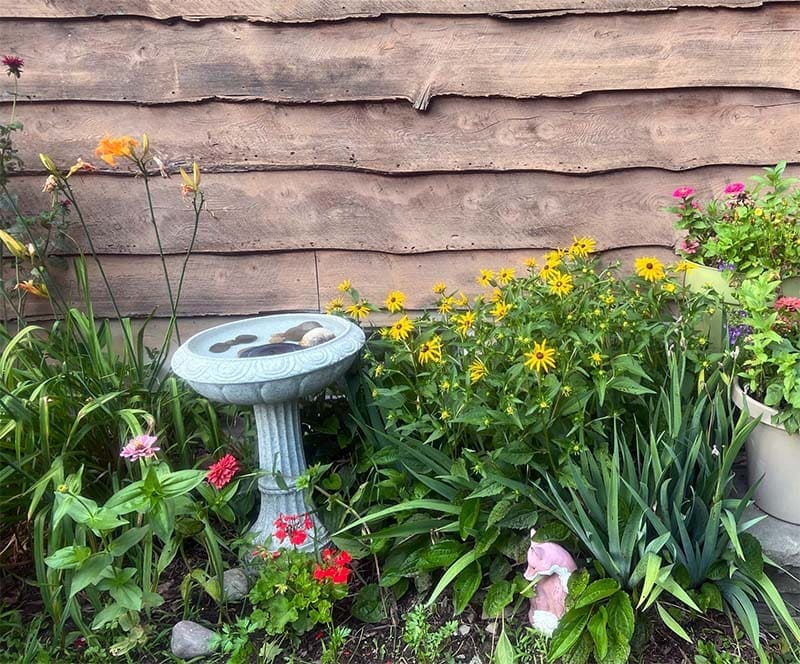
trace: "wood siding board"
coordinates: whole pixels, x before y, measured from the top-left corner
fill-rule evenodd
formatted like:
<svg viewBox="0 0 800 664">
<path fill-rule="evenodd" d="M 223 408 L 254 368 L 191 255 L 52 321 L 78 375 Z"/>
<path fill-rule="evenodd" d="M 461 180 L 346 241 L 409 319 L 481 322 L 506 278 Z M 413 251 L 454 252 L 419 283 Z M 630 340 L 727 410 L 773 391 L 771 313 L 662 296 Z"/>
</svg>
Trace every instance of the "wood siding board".
<svg viewBox="0 0 800 664">
<path fill-rule="evenodd" d="M 544 248 L 569 244 L 573 235 L 591 235 L 597 239 L 599 249 L 646 245 L 671 246 L 675 237 L 670 216 L 663 209 L 672 203 L 671 194 L 678 186 L 693 185 L 702 199 L 719 194 L 728 182 L 743 181 L 758 171 L 755 167 L 708 167 L 681 173 L 650 169 L 618 171 L 588 177 L 536 172 L 449 174 L 395 177 L 334 171 L 294 171 L 207 175 L 202 181 L 211 213 L 202 217 L 195 249 L 197 253 L 231 253 L 331 249 L 411 254 L 448 250 Z M 157 250 L 140 181 L 86 174 L 73 182 L 98 252 L 127 255 L 153 255 Z M 192 231 L 193 212 L 180 198 L 178 178 L 153 180 L 152 189 L 163 247 L 167 253 L 185 253 Z M 22 175 L 10 183 L 25 210 L 32 212 L 49 200 L 41 191 L 42 177 Z M 70 230 L 80 242 L 77 220 Z"/>
<path fill-rule="evenodd" d="M 178 313 L 185 316 L 218 315 L 255 315 L 261 312 L 304 309 L 309 310 L 319 307 L 313 251 L 282 254 L 238 256 L 234 255 L 222 256 L 195 255 L 189 261 Z M 101 256 L 102 264 L 112 286 L 116 300 L 124 315 L 146 316 L 154 310 L 157 317 L 167 317 L 170 313 L 169 301 L 158 256 L 147 256 L 132 260 L 129 256 Z M 114 310 L 95 263 L 89 258 L 87 264 L 93 306 L 98 317 L 113 316 Z M 82 302 L 70 272 L 57 275 L 65 297 L 73 306 L 81 307 Z M 45 300 L 29 297 L 27 311 L 34 317 L 48 317 L 51 309 Z M 181 256 L 167 258 L 174 293 L 180 273 Z"/>
<path fill-rule="evenodd" d="M 349 279 L 360 294 L 374 304 L 381 304 L 391 290 L 402 290 L 407 296 L 406 306 L 411 310 L 435 308 L 438 296 L 431 291 L 435 283 L 442 281 L 453 291 L 460 290 L 471 296 L 488 291 L 475 283 L 480 269 L 498 269 L 502 267 L 515 267 L 519 276 L 525 274 L 524 259 L 533 256 L 541 262 L 543 251 L 512 250 L 508 251 L 475 251 L 442 254 L 438 253 L 413 256 L 401 256 L 377 253 L 318 251 L 320 278 L 320 297 L 323 304 L 343 295 L 335 288 L 344 279 Z M 621 261 L 621 269 L 630 273 L 635 256 L 655 256 L 665 262 L 674 261 L 675 257 L 672 251 L 663 247 L 644 246 L 604 252 L 600 259 L 605 263 Z"/>
<path fill-rule="evenodd" d="M 422 115 L 403 102 L 360 104 L 286 106 L 269 103 L 209 103 L 154 107 L 99 103 L 21 104 L 16 112 L 26 127 L 17 137 L 17 145 L 28 172 L 43 172 L 37 153 L 46 148 L 58 164 L 68 165 L 79 155 L 88 160 L 98 139 L 110 128 L 121 134 L 149 134 L 152 146 L 171 172 L 198 160 L 206 172 L 324 168 L 334 168 L 379 173 L 420 173 L 460 171 L 546 170 L 567 173 L 591 173 L 634 167 L 655 167 L 678 171 L 712 164 L 773 163 L 800 155 L 800 92 L 750 89 L 714 89 L 685 91 L 598 93 L 577 98 L 532 100 L 440 98 Z M 111 170 L 101 161 L 95 160 L 104 171 Z"/>
<path fill-rule="evenodd" d="M 211 99 L 257 99 L 279 102 L 371 101 L 405 99 L 423 110 L 434 96 L 568 97 L 592 91 L 705 87 L 746 87 L 800 89 L 800 72 L 795 61 L 800 45 L 800 6 L 778 3 L 754 12 L 697 9 L 678 12 L 555 18 L 541 22 L 499 21 L 484 17 L 446 18 L 421 16 L 292 27 L 226 22 L 170 25 L 134 18 L 110 22 L 26 20 L 0 22 L 0 43 L 26 60 L 25 76 L 20 80 L 20 94 L 40 100 L 85 100 L 157 103 Z"/>
<path fill-rule="evenodd" d="M 591 13 L 655 11 L 691 7 L 719 7 L 740 8 L 757 7 L 774 0 L 481 0 L 293 0 L 226 0 L 115 0 L 0 0 L 0 18 L 35 18 L 64 19 L 127 16 L 139 16 L 162 20 L 178 18 L 193 21 L 221 18 L 240 19 L 258 22 L 307 22 L 340 20 L 352 18 L 371 18 L 383 15 L 402 14 L 427 14 L 458 15 L 485 14 L 512 19 L 575 13 Z"/>
</svg>

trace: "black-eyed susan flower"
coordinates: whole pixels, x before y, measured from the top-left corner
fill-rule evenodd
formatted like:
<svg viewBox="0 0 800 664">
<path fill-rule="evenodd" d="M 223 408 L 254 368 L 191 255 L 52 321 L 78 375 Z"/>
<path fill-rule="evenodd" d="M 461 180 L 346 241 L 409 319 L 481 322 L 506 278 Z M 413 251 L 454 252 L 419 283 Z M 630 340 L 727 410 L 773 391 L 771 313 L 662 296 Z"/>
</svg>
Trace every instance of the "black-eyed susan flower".
<svg viewBox="0 0 800 664">
<path fill-rule="evenodd" d="M 481 269 L 479 274 L 476 278 L 476 282 L 480 285 L 484 287 L 490 286 L 492 281 L 494 277 L 494 272 L 491 270 Z"/>
<path fill-rule="evenodd" d="M 636 259 L 634 265 L 636 274 L 648 281 L 655 282 L 664 279 L 665 275 L 663 264 L 656 257 L 641 257 Z"/>
<path fill-rule="evenodd" d="M 574 288 L 574 287 L 571 275 L 556 271 L 549 280 L 548 283 L 551 293 L 563 297 L 569 294 Z"/>
<path fill-rule="evenodd" d="M 407 316 L 403 316 L 389 327 L 389 335 L 393 340 L 398 341 L 400 340 L 405 341 L 414 329 L 414 324 Z"/>
<path fill-rule="evenodd" d="M 483 378 L 487 374 L 487 370 L 484 364 L 481 360 L 477 358 L 471 362 L 468 368 L 470 382 L 474 384 Z"/>
<path fill-rule="evenodd" d="M 325 313 L 330 314 L 335 312 L 339 312 L 343 310 L 344 304 L 342 297 L 337 297 L 328 302 L 325 306 Z"/>
<path fill-rule="evenodd" d="M 562 249 L 555 249 L 545 254 L 545 264 L 551 267 L 556 267 L 561 264 L 562 260 L 564 256 L 567 252 Z"/>
<path fill-rule="evenodd" d="M 491 311 L 492 315 L 497 322 L 504 319 L 512 309 L 513 305 L 502 301 L 497 301 Z"/>
<path fill-rule="evenodd" d="M 546 263 L 540 268 L 539 275 L 542 280 L 547 281 L 551 278 L 554 273 L 560 273 L 556 266 Z"/>
<path fill-rule="evenodd" d="M 456 325 L 456 329 L 458 333 L 465 337 L 470 330 L 471 330 L 475 322 L 475 313 L 471 311 L 467 311 L 453 317 L 453 321 Z"/>
<path fill-rule="evenodd" d="M 459 295 L 455 299 L 455 305 L 459 307 L 463 307 L 467 305 L 469 301 L 467 296 L 463 292 L 459 292 Z"/>
<path fill-rule="evenodd" d="M 536 268 L 537 264 L 537 259 L 534 257 L 529 257 L 524 260 L 524 264 L 529 270 L 533 270 Z"/>
<path fill-rule="evenodd" d="M 687 273 L 692 271 L 696 269 L 697 265 L 691 261 L 681 260 L 672 269 L 677 273 L 685 272 Z"/>
<path fill-rule="evenodd" d="M 514 279 L 516 270 L 513 268 L 507 267 L 509 268 L 502 268 L 498 271 L 497 276 L 497 281 L 502 287 L 508 284 Z"/>
<path fill-rule="evenodd" d="M 405 303 L 406 298 L 405 294 L 396 290 L 389 293 L 385 301 L 385 308 L 391 313 L 396 313 L 402 310 Z"/>
<path fill-rule="evenodd" d="M 421 365 L 427 364 L 429 362 L 433 362 L 437 363 L 441 361 L 442 357 L 442 351 L 441 340 L 439 336 L 435 335 L 430 339 L 421 343 L 418 349 L 418 360 Z"/>
<path fill-rule="evenodd" d="M 344 309 L 345 313 L 349 316 L 358 320 L 362 320 L 368 316 L 370 312 L 370 305 L 363 300 L 362 300 Z"/>
<path fill-rule="evenodd" d="M 547 373 L 550 369 L 555 368 L 556 364 L 555 359 L 556 353 L 555 349 L 547 347 L 547 341 L 545 338 L 541 343 L 535 342 L 532 350 L 524 353 L 525 359 L 524 366 L 534 371 Z"/>
<path fill-rule="evenodd" d="M 336 288 L 341 292 L 348 292 L 352 289 L 352 285 L 350 281 L 351 280 L 346 279 L 339 283 L 340 284 Z"/>
<path fill-rule="evenodd" d="M 675 284 L 671 282 L 667 282 L 662 285 L 662 290 L 670 294 L 676 293 L 675 292 L 677 288 L 676 284 Z"/>
<path fill-rule="evenodd" d="M 447 287 L 445 283 L 440 281 L 435 284 L 432 288 L 433 293 L 441 295 L 445 292 Z"/>
<path fill-rule="evenodd" d="M 580 237 L 573 236 L 573 242 L 568 251 L 569 255 L 576 257 L 586 258 L 595 251 L 596 241 L 589 237 Z"/>
<path fill-rule="evenodd" d="M 446 296 L 441 298 L 438 304 L 438 311 L 442 314 L 446 314 L 450 313 L 453 309 L 454 303 L 454 298 L 450 296 Z"/>
</svg>

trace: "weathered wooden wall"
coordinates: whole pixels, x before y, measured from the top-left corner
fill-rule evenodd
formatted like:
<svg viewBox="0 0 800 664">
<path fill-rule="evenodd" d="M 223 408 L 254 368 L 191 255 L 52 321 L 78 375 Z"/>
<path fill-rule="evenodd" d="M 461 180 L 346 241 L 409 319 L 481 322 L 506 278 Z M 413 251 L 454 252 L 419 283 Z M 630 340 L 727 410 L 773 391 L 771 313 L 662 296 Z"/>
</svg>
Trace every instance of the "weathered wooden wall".
<svg viewBox="0 0 800 664">
<path fill-rule="evenodd" d="M 348 277 L 373 301 L 395 287 L 407 291 L 412 309 L 432 304 L 431 284 L 440 280 L 471 291 L 478 268 L 522 264 L 523 258 L 569 242 L 573 235 L 593 235 L 603 251 L 627 261 L 643 253 L 669 256 L 675 235 L 665 208 L 675 187 L 689 183 L 707 196 L 777 160 L 800 162 L 800 5 L 766 0 L 71 0 L 0 0 L 0 46 L 25 59 L 18 112 L 26 127 L 19 145 L 27 169 L 13 183 L 29 211 L 46 202 L 37 152 L 46 151 L 61 165 L 88 158 L 102 133 L 138 135 L 145 131 L 170 173 L 198 159 L 211 214 L 203 219 L 181 307 L 184 316 L 238 316 L 285 309 L 316 309 L 336 294 L 335 284 Z M 169 312 L 140 180 L 101 164 L 101 171 L 75 180 L 95 242 L 127 313 Z M 176 272 L 191 231 L 191 214 L 179 195 L 180 179 L 154 181 L 154 199 L 170 267 Z M 97 311 L 109 314 L 111 305 L 100 286 L 95 288 Z"/>
</svg>

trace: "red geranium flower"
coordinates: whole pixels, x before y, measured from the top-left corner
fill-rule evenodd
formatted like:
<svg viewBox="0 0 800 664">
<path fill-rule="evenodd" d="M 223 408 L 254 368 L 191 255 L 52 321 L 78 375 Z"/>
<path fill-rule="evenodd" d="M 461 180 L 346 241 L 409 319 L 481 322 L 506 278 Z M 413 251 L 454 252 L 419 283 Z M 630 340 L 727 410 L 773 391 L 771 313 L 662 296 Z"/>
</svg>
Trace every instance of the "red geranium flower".
<svg viewBox="0 0 800 664">
<path fill-rule="evenodd" d="M 221 489 L 229 483 L 235 474 L 239 471 L 240 467 L 236 458 L 232 454 L 227 454 L 209 468 L 206 478 L 209 483 L 217 489 Z"/>
</svg>

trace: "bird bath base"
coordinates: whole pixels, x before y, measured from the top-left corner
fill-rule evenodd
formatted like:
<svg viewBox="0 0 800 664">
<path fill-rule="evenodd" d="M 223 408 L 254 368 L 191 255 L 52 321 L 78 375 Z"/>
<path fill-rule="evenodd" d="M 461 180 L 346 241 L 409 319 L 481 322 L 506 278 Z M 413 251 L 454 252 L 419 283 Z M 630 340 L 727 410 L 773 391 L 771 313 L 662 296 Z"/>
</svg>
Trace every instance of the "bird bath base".
<svg viewBox="0 0 800 664">
<path fill-rule="evenodd" d="M 313 530 L 305 543 L 296 548 L 313 551 L 315 547 L 319 548 L 327 542 L 327 532 L 317 517 L 314 508 L 306 502 L 303 490 L 297 488 L 297 480 L 307 469 L 301 434 L 298 401 L 292 400 L 279 403 L 257 404 L 253 406 L 257 431 L 260 468 L 268 473 L 258 479 L 261 502 L 259 514 L 250 532 L 256 544 L 261 545 L 268 540 L 270 550 L 278 550 L 280 543 L 274 539 L 275 521 L 282 515 L 310 515 L 313 523 Z"/>
</svg>

